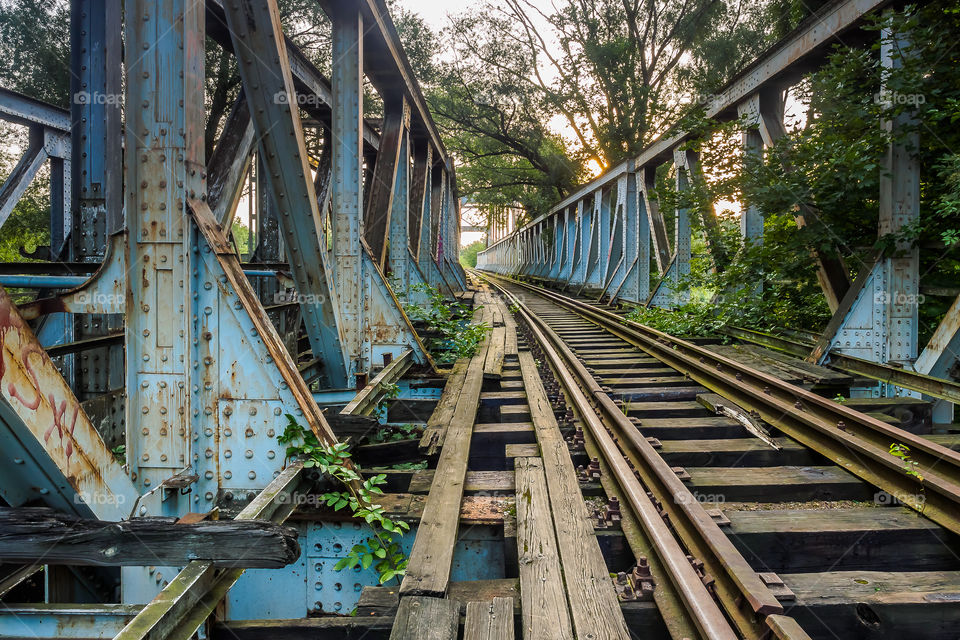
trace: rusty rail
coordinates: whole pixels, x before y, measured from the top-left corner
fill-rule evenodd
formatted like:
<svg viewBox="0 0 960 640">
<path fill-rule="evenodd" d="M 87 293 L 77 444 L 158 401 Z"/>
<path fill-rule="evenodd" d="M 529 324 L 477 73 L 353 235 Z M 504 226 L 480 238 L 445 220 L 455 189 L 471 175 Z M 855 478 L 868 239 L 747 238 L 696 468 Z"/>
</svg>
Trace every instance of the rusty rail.
<svg viewBox="0 0 960 640">
<path fill-rule="evenodd" d="M 741 405 L 757 411 L 763 420 L 775 426 L 793 439 L 825 456 L 849 472 L 892 495 L 902 503 L 956 533 L 960 533 L 960 453 L 898 428 L 696 345 L 572 298 L 523 283 L 511 281 L 579 314 L 713 391 Z M 892 445 L 909 447 L 909 465 L 889 452 Z"/>
<path fill-rule="evenodd" d="M 491 281 L 517 308 L 533 332 L 601 453 L 669 574 L 672 584 L 685 604 L 687 613 L 705 638 L 723 638 L 728 637 L 763 638 L 770 632 L 765 618 L 784 612 L 776 598 L 680 479 L 597 382 L 558 335 L 508 290 Z M 705 573 L 716 580 L 714 589 L 723 607 L 723 612 L 690 564 L 660 513 L 660 508 L 668 515 L 688 551 L 704 563 Z M 786 637 L 798 640 L 808 637 L 802 633 Z M 654 503 L 647 494 L 651 492 L 660 505 Z M 732 627 L 726 616 L 736 625 L 739 635 Z"/>
</svg>

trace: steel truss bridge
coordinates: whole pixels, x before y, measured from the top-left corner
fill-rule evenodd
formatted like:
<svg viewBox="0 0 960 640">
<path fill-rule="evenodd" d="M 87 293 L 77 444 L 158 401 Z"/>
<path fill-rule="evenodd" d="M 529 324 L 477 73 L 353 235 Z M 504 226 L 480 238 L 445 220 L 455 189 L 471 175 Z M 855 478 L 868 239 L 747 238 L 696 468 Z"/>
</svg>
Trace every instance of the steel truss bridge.
<svg viewBox="0 0 960 640">
<path fill-rule="evenodd" d="M 644 628 L 653 638 L 814 638 L 808 616 L 831 615 L 812 603 L 794 618 L 786 615 L 784 590 L 804 600 L 797 584 L 752 567 L 694 495 L 699 481 L 654 452 L 670 437 L 639 435 L 636 401 L 681 419 L 701 436 L 690 450 L 674 447 L 669 455 L 689 461 L 716 424 L 744 447 L 744 457 L 778 464 L 752 448 L 760 441 L 804 464 L 835 464 L 824 475 L 847 473 L 836 491 L 860 497 L 865 486 L 926 515 L 951 549 L 960 530 L 960 461 L 949 440 L 920 437 L 902 416 L 884 421 L 874 411 L 886 399 L 930 408 L 919 422 L 949 423 L 960 394 L 956 380 L 960 297 L 922 350 L 917 338 L 917 306 L 900 302 L 920 293 L 919 249 L 906 247 L 894 257 L 881 255 L 852 282 L 840 257 L 818 249 L 820 285 L 834 315 L 822 336 L 763 334 L 734 327 L 724 329 L 731 338 L 788 357 L 791 378 L 767 374 L 732 358 L 617 319 L 618 302 L 674 308 L 689 298 L 678 284 L 690 272 L 691 216 L 702 216 L 714 263 L 720 264 L 713 211 L 677 210 L 669 233 L 651 190 L 657 167 L 672 162 L 680 190 L 700 179 L 697 154 L 681 149 L 688 133 L 674 130 L 559 203 L 550 212 L 518 228 L 509 208 L 487 227 L 488 246 L 470 275 L 458 265 L 461 219 L 455 174 L 383 0 L 317 0 L 332 24 L 332 74 L 328 79 L 282 31 L 276 0 L 71 0 L 71 106 L 69 112 L 0 87 L 0 118 L 26 128 L 29 144 L 0 191 L 0 225 L 8 219 L 38 172 L 50 176 L 50 246 L 37 249 L 34 262 L 0 264 L 0 637 L 626 638 Z M 428 468 L 388 469 L 386 509 L 416 532 L 403 538 L 409 567 L 399 587 L 377 587 L 377 572 L 367 567 L 337 572 L 334 565 L 371 532 L 363 522 L 332 513 L 314 500 L 329 485 L 277 442 L 290 420 L 305 425 L 323 445 L 348 441 L 361 468 L 414 461 Z M 866 42 L 865 15 L 891 9 L 879 0 L 835 0 L 747 68 L 709 102 L 708 114 L 721 120 L 745 117 L 755 126 L 742 137 L 746 154 L 760 153 L 785 133 L 783 91 L 823 61 L 837 41 Z M 400 301 L 426 305 L 429 286 L 475 306 L 474 320 L 493 327 L 478 353 L 441 372 Z M 208 38 L 235 57 L 243 84 L 211 154 L 205 158 L 204 65 Z M 905 148 L 891 145 L 883 169 L 879 234 L 896 232 L 918 218 L 920 170 Z M 957 616 L 940 606 L 954 596 L 955 567 L 942 553 L 929 556 L 946 564 L 927 602 L 942 623 L 929 637 L 946 638 Z M 832 406 L 805 385 L 811 375 L 835 392 L 871 399 L 870 412 Z M 886 439 L 909 444 L 926 479 L 892 472 Z M 250 205 L 252 245 L 242 256 L 230 235 L 241 201 Z M 416 438 L 371 444 L 363 438 L 384 425 L 419 424 Z M 747 202 L 740 223 L 743 237 L 762 243 L 763 219 Z M 364 119 L 365 81 L 373 86 L 384 108 L 380 122 Z M 906 632 L 921 628 L 893 595 L 876 616 L 901 615 Z M 651 370 L 648 382 L 603 371 L 611 366 Z M 39 593 L 42 604 L 13 604 L 12 596 Z M 595 511 L 576 496 L 606 497 L 606 506 Z M 839 604 L 874 624 L 855 599 Z M 804 206 L 796 215 L 807 225 L 818 211 Z M 584 349 L 609 353 L 588 364 Z M 691 414 L 690 399 L 714 412 Z"/>
</svg>

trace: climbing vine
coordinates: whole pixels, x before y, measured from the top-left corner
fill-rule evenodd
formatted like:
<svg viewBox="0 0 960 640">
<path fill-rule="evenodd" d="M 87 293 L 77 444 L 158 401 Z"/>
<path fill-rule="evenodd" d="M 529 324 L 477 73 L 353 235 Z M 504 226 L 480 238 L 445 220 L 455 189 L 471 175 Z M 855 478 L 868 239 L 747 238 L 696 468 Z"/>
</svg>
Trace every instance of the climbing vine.
<svg viewBox="0 0 960 640">
<path fill-rule="evenodd" d="M 438 289 L 426 284 L 417 284 L 398 294 L 407 315 L 412 321 L 423 323 L 429 329 L 438 332 L 441 337 L 428 340 L 430 349 L 436 360 L 441 363 L 450 363 L 458 359 L 475 355 L 484 337 L 491 328 L 485 323 L 470 323 L 471 309 L 460 301 L 446 299 Z M 413 294 L 426 294 L 428 304 L 422 305 L 412 302 Z"/>
<path fill-rule="evenodd" d="M 323 474 L 338 481 L 345 489 L 340 491 L 331 491 L 321 495 L 321 500 L 329 507 L 337 511 L 349 508 L 353 517 L 364 520 L 374 533 L 362 543 L 354 546 L 335 566 L 335 570 L 350 569 L 359 565 L 364 569 L 375 566 L 381 584 L 393 579 L 398 579 L 404 575 L 408 561 L 400 548 L 398 540 L 410 526 L 405 522 L 392 520 L 384 514 L 382 505 L 376 504 L 377 497 L 384 495 L 380 486 L 386 482 L 386 475 L 381 473 L 364 480 L 350 464 L 350 454 L 347 443 L 321 444 L 313 433 L 299 424 L 292 415 L 287 414 L 288 423 L 278 442 L 287 445 L 286 453 L 287 459 L 304 457 L 304 468 L 315 468 Z"/>
</svg>

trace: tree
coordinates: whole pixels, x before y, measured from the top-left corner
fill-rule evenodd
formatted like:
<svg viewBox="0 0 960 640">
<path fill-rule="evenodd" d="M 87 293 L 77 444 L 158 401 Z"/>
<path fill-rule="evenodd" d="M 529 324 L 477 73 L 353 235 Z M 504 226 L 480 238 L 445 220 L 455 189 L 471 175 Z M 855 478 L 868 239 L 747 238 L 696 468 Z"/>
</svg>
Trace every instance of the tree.
<svg viewBox="0 0 960 640">
<path fill-rule="evenodd" d="M 478 9 L 455 19 L 445 33 L 447 61 L 439 67 L 442 81 L 430 96 L 430 103 L 450 145 L 464 164 L 459 171 L 466 193 L 482 204 L 520 203 L 531 215 L 542 212 L 585 180 L 590 165 L 605 168 L 637 154 L 674 122 L 693 94 L 722 82 L 767 43 L 770 29 L 762 21 L 764 3 L 726 3 L 715 0 L 570 0 L 554 3 L 548 13 L 532 0 L 508 0 L 487 3 Z M 710 51 L 733 34 L 737 35 L 719 58 Z"/>
<path fill-rule="evenodd" d="M 0 76 L 4 87 L 63 108 L 69 108 L 70 76 L 70 8 L 67 0 L 0 0 Z"/>
<path fill-rule="evenodd" d="M 483 241 L 476 241 L 462 248 L 459 257 L 460 264 L 464 266 L 464 267 L 473 268 L 477 266 L 478 253 L 486 248 L 486 243 Z"/>
<path fill-rule="evenodd" d="M 863 48 L 836 47 L 824 66 L 791 89 L 791 94 L 805 109 L 805 117 L 789 124 L 789 132 L 762 156 L 741 165 L 741 157 L 731 143 L 739 140 L 742 123 L 690 123 L 704 134 L 689 144 L 699 152 L 708 180 L 686 194 L 700 204 L 732 199 L 756 205 L 766 218 L 764 246 L 743 246 L 736 232 L 725 234 L 725 254 L 737 257 L 722 274 L 702 269 L 688 283 L 720 292 L 736 292 L 763 282 L 763 294 L 756 305 L 742 305 L 738 296 L 724 309 L 734 321 L 764 327 L 778 324 L 816 330 L 828 320 L 829 312 L 821 297 L 809 251 L 811 246 L 840 254 L 855 273 L 871 267 L 869 256 L 878 250 L 892 256 L 905 244 L 922 245 L 920 270 L 924 284 L 953 288 L 960 274 L 956 252 L 960 239 L 960 139 L 960 53 L 944 44 L 952 41 L 960 30 L 960 0 L 942 0 L 906 11 L 868 18 L 866 29 L 874 43 Z M 920 165 L 920 219 L 898 234 L 878 235 L 879 201 L 884 158 L 890 143 L 902 144 Z M 929 336 L 951 299 L 928 296 L 919 308 L 922 342 Z M 898 65 L 885 69 L 880 56 L 881 40 L 889 38 L 882 26 L 900 34 L 909 47 L 893 49 Z M 817 207 L 819 222 L 798 229 L 793 216 L 800 204 Z M 891 132 L 881 125 L 909 111 L 914 122 Z M 679 195 L 667 193 L 669 187 L 660 184 L 662 202 L 674 202 Z"/>
</svg>

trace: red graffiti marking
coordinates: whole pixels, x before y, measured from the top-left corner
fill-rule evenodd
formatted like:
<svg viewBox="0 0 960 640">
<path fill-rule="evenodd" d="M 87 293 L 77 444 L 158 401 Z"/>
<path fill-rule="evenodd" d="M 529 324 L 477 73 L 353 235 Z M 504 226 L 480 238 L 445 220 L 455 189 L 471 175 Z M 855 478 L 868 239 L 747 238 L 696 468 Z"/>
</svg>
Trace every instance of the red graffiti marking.
<svg viewBox="0 0 960 640">
<path fill-rule="evenodd" d="M 67 408 L 67 400 L 62 400 L 58 409 L 53 394 L 48 394 L 48 400 L 53 408 L 53 414 L 54 424 L 44 433 L 44 441 L 48 442 L 54 429 L 57 430 L 61 445 L 64 446 L 68 462 L 73 450 L 72 438 L 79 412 L 79 406 L 73 403 L 73 415 L 69 427 L 66 431 L 70 436 L 65 445 L 63 444 L 64 438 L 64 426 L 63 418 Z"/>
<path fill-rule="evenodd" d="M 16 380 L 8 380 L 6 389 L 11 398 L 15 398 L 28 410 L 37 411 L 43 399 L 41 377 L 49 382 L 48 386 L 57 387 L 56 380 L 51 379 L 51 372 L 57 372 L 52 362 L 37 341 L 31 330 L 15 310 L 15 306 L 6 291 L 0 288 L 0 385 L 7 373 L 7 364 L 5 355 L 9 352 L 14 364 L 18 364 L 23 372 L 33 382 L 32 386 L 26 385 L 18 386 Z M 79 404 L 67 393 L 67 397 L 58 404 L 54 392 L 47 392 L 47 399 L 53 412 L 53 422 L 44 433 L 44 442 L 48 443 L 55 429 L 58 434 L 60 444 L 64 449 L 68 464 L 73 451 L 73 434 L 79 414 Z M 37 356 L 40 360 L 42 368 L 35 372 L 30 356 Z M 18 337 L 19 349 L 7 344 L 11 334 Z M 64 418 L 67 414 L 68 404 L 72 411 L 67 427 Z M 64 435 L 69 436 L 64 443 Z"/>
</svg>

